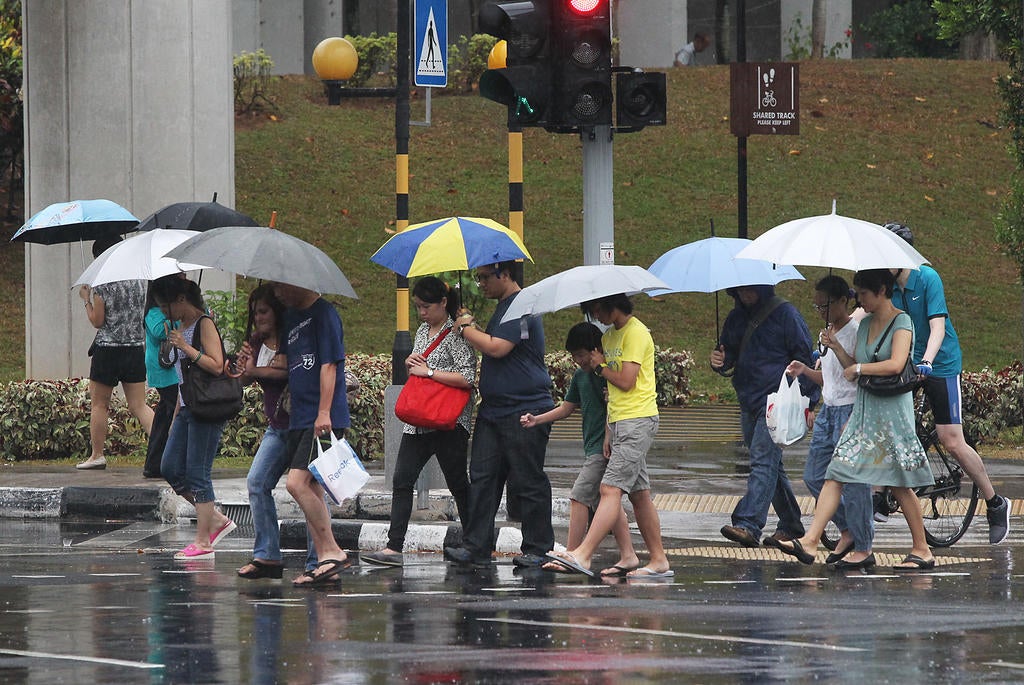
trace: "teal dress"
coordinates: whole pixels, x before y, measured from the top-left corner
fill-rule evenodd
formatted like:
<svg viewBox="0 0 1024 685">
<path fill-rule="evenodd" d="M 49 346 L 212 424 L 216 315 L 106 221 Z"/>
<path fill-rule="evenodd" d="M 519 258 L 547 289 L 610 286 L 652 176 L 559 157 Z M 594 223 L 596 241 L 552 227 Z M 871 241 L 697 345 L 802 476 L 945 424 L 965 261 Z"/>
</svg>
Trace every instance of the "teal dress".
<svg viewBox="0 0 1024 685">
<path fill-rule="evenodd" d="M 912 392 L 890 397 L 880 397 L 858 388 L 852 414 L 838 442 L 831 462 L 826 472 L 826 478 L 843 483 L 858 483 L 880 486 L 907 487 L 913 488 L 933 484 L 934 480 L 924 451 L 916 434 Z M 877 340 L 868 341 L 872 314 L 861 322 L 858 332 L 855 358 L 864 363 L 871 362 Z M 892 337 L 896 330 L 909 330 L 913 336 L 913 324 L 908 314 L 901 312 L 896 316 L 893 328 L 879 349 L 877 357 L 881 361 L 891 357 Z"/>
</svg>

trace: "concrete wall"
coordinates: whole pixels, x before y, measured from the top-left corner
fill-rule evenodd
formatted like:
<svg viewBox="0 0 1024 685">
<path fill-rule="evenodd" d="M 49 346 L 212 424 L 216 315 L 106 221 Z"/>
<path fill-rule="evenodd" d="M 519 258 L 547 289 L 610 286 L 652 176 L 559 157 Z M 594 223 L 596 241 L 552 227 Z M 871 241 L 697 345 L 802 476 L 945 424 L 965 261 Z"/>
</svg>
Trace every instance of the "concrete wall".
<svg viewBox="0 0 1024 685">
<path fill-rule="evenodd" d="M 215 191 L 221 203 L 234 206 L 234 147 L 231 60 L 231 0 L 32 0 L 23 4 L 25 62 L 26 176 L 26 217 L 54 202 L 105 197 L 126 207 L 141 219 L 170 202 L 211 199 Z M 85 316 L 80 298 L 69 287 L 91 260 L 90 243 L 51 246 L 29 245 L 26 250 L 26 376 L 32 378 L 62 378 L 88 374 L 87 350 L 94 333 Z M 227 275 L 211 273 L 203 277 L 204 288 L 226 289 L 233 283 Z"/>
<path fill-rule="evenodd" d="M 619 39 L 619 61 L 621 65 L 645 68 L 663 68 L 672 66 L 675 53 L 689 41 L 690 32 L 687 22 L 687 0 L 647 0 L 641 3 L 617 2 L 614 19 L 613 32 Z"/>
</svg>

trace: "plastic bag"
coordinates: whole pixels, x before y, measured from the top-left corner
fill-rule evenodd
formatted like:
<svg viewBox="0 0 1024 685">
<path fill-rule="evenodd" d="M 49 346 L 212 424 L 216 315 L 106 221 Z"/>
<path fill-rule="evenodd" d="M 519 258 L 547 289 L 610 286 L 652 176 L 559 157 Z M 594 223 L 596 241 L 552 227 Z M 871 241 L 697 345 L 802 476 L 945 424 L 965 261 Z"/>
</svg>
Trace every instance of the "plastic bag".
<svg viewBox="0 0 1024 685">
<path fill-rule="evenodd" d="M 319 456 L 308 465 L 309 472 L 320 484 L 335 503 L 340 505 L 342 501 L 356 495 L 370 478 L 358 457 L 348 442 L 343 438 L 339 440 L 331 431 L 331 448 L 324 450 L 319 439 L 315 440 Z"/>
<path fill-rule="evenodd" d="M 787 375 L 783 372 L 777 392 L 769 394 L 767 398 L 766 415 L 766 423 L 773 442 L 780 445 L 789 445 L 801 439 L 806 434 L 806 411 L 809 407 L 809 399 L 802 396 L 799 383 L 795 378 L 791 383 Z"/>
</svg>

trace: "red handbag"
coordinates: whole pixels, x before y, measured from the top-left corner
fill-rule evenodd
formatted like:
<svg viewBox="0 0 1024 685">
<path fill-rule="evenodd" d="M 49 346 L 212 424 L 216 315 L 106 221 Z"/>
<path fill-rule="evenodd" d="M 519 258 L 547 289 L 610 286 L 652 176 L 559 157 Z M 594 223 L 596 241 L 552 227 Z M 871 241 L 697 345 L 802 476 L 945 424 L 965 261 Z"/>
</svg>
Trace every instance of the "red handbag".
<svg viewBox="0 0 1024 685">
<path fill-rule="evenodd" d="M 417 427 L 438 430 L 453 430 L 470 397 L 471 392 L 469 388 L 460 388 L 444 384 L 429 377 L 409 376 L 398 397 L 395 408 L 396 417 L 404 422 Z M 452 329 L 448 327 L 423 353 L 424 359 L 431 353 Z"/>
</svg>

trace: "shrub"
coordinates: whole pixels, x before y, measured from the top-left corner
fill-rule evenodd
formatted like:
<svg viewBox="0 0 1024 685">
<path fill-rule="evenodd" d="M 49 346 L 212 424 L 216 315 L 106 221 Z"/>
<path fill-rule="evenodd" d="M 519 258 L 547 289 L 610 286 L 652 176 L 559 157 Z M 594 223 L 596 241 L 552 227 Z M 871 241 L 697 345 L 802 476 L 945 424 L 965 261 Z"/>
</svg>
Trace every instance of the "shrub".
<svg viewBox="0 0 1024 685">
<path fill-rule="evenodd" d="M 1009 428 L 1021 426 L 1024 421 L 1024 365 L 1020 360 L 998 371 L 985 368 L 978 372 L 964 372 L 961 376 L 964 430 L 968 438 L 980 443 L 987 439 L 993 439 L 1001 432 Z"/>
<path fill-rule="evenodd" d="M 276 111 L 277 107 L 266 95 L 271 78 L 273 67 L 273 62 L 270 56 L 261 48 L 255 52 L 244 51 L 234 57 L 233 68 L 234 109 L 236 114 L 240 114 L 252 112 L 259 110 L 268 110 Z"/>
<path fill-rule="evenodd" d="M 479 81 L 480 77 L 487 68 L 488 55 L 499 39 L 485 34 L 476 34 L 471 37 L 461 36 L 456 43 L 449 45 L 448 50 L 448 85 L 459 92 L 470 93 Z"/>
<path fill-rule="evenodd" d="M 956 58 L 957 44 L 938 38 L 939 28 L 936 14 L 928 0 L 908 0 L 893 5 L 872 15 L 860 28 L 864 35 L 865 45 L 873 51 L 873 56 L 880 58 L 911 58 L 915 57 Z"/>
<path fill-rule="evenodd" d="M 209 291 L 204 294 L 204 300 L 216 323 L 223 339 L 226 350 L 230 354 L 240 350 L 245 334 L 248 323 L 248 294 L 244 292 L 230 291 Z"/>
<path fill-rule="evenodd" d="M 397 37 L 395 33 L 391 33 L 381 36 L 376 33 L 372 33 L 368 36 L 344 36 L 351 43 L 357 52 L 358 64 L 356 71 L 351 78 L 346 81 L 346 85 L 352 87 L 366 87 L 375 76 L 382 75 L 384 79 L 384 85 L 394 87 L 397 82 L 396 70 L 397 62 Z"/>
</svg>

